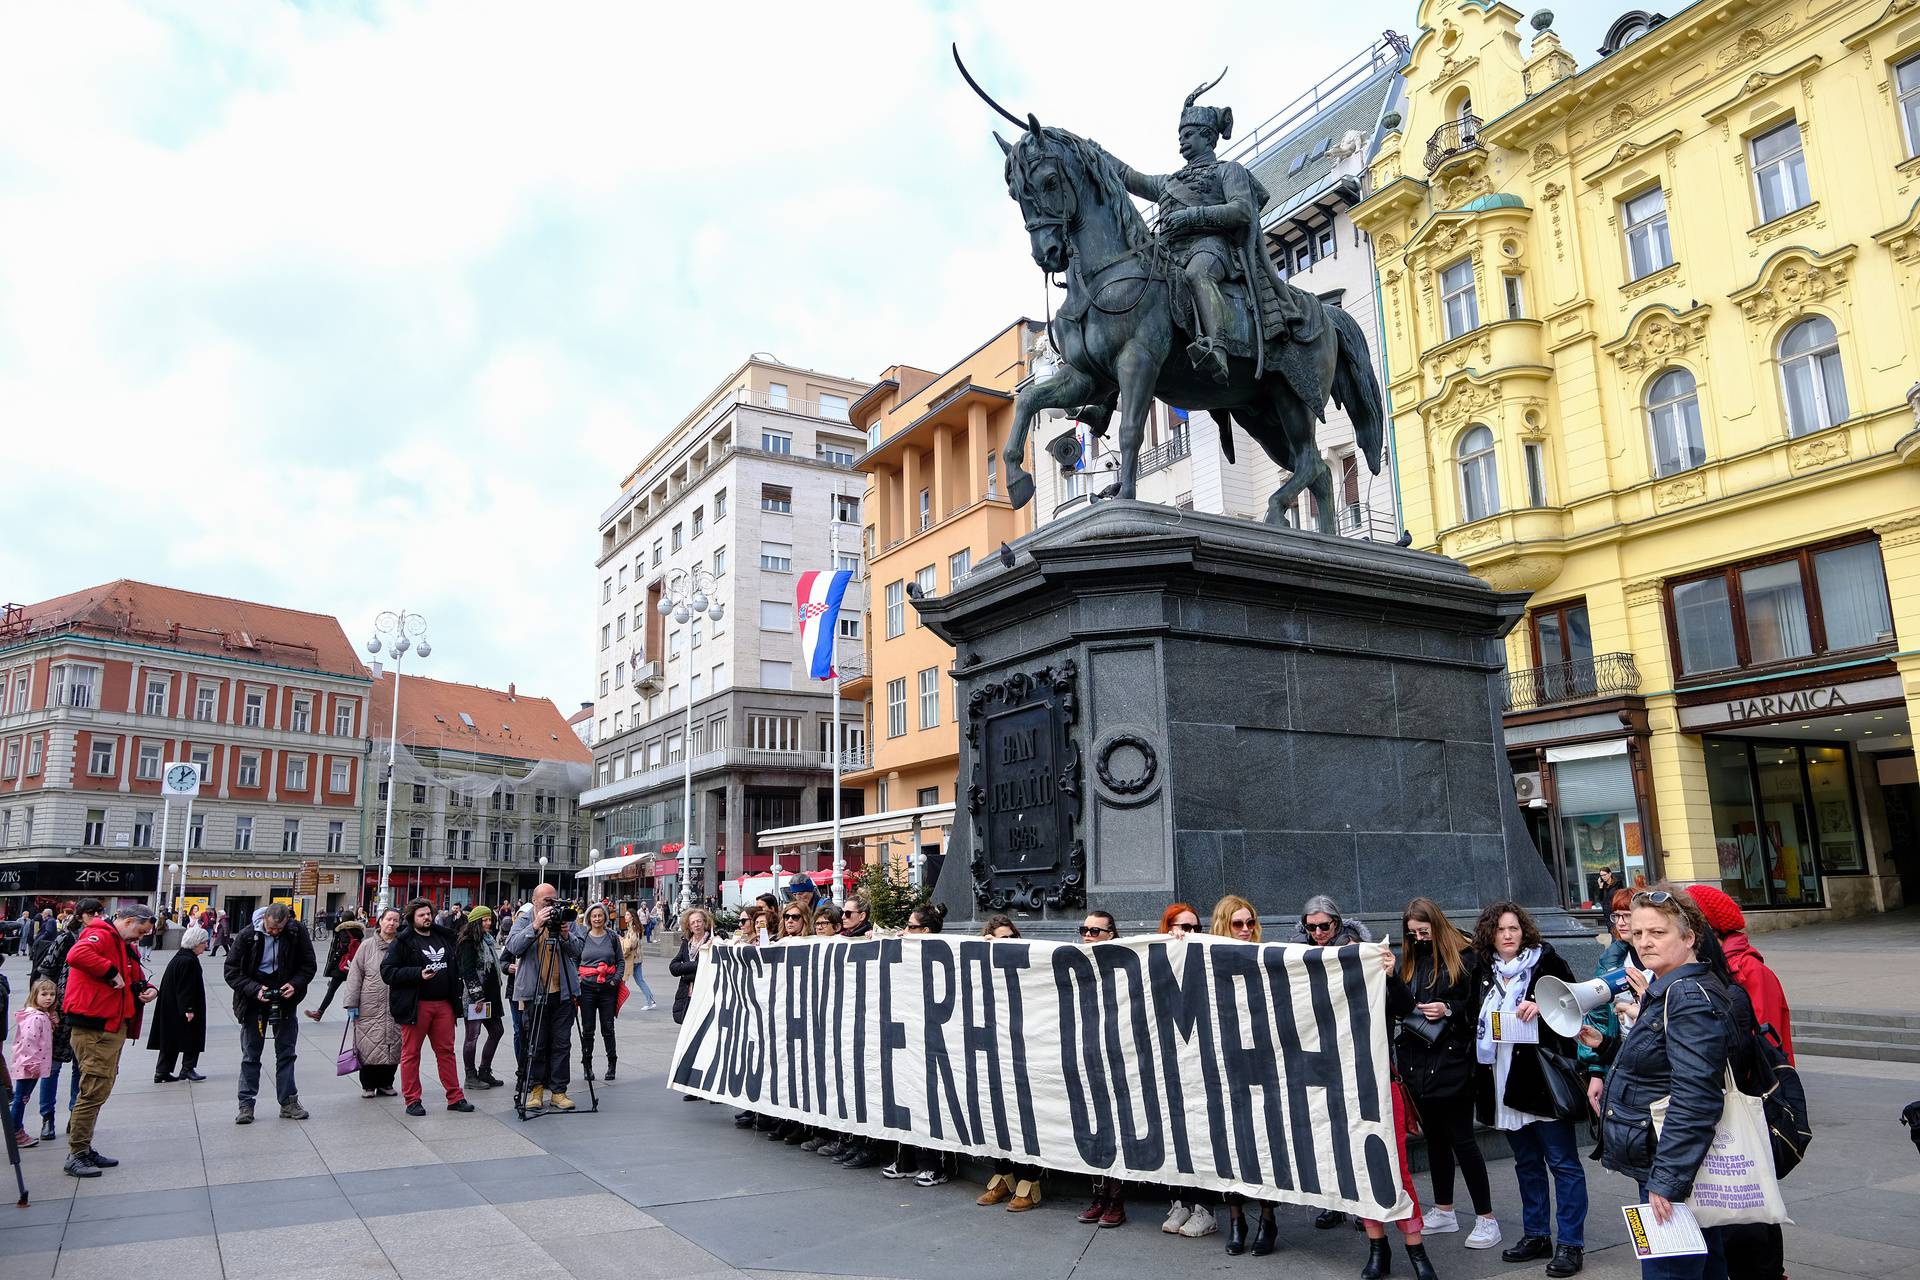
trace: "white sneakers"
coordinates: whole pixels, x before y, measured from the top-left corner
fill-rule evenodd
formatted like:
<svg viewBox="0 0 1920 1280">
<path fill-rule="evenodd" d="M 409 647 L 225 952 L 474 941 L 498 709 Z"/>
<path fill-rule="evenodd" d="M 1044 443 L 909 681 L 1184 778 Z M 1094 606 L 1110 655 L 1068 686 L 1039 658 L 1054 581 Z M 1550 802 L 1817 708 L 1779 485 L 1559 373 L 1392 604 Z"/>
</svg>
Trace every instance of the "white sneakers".
<svg viewBox="0 0 1920 1280">
<path fill-rule="evenodd" d="M 1424 1215 L 1422 1222 L 1422 1235 L 1453 1233 L 1459 1231 L 1459 1226 L 1456 1211 L 1449 1209 L 1430 1208 Z"/>
<path fill-rule="evenodd" d="M 1486 1249 L 1494 1247 L 1501 1242 L 1502 1234 L 1500 1226 L 1496 1218 L 1488 1216 L 1477 1218 L 1474 1226 L 1465 1243 L 1466 1247 L 1472 1249 Z"/>
<path fill-rule="evenodd" d="M 1209 1206 L 1194 1205 L 1186 1220 L 1178 1229 L 1178 1234 L 1188 1238 L 1198 1238 L 1217 1232 L 1218 1228 L 1215 1213 Z"/>
<path fill-rule="evenodd" d="M 1190 1215 L 1192 1205 L 1176 1200 L 1171 1203 L 1169 1212 L 1160 1229 L 1165 1234 L 1178 1234 Z"/>
</svg>

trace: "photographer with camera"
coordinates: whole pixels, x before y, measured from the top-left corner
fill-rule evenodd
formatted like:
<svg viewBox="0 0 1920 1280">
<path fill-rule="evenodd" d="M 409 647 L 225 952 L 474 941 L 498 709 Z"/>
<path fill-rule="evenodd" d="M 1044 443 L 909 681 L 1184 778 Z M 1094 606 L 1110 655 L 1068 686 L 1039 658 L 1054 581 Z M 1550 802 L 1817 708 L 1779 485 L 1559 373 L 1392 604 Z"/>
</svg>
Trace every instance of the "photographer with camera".
<svg viewBox="0 0 1920 1280">
<path fill-rule="evenodd" d="M 503 950 L 514 960 L 513 999 L 522 1006 L 526 1047 L 521 1069 L 524 1111 L 574 1111 L 574 1105 L 565 1092 L 570 1080 L 569 1055 L 580 988 L 578 969 L 582 944 L 570 931 L 577 914 L 558 905 L 556 888 L 544 882 L 534 888 L 531 905 L 517 917 Z"/>
<path fill-rule="evenodd" d="M 274 902 L 257 912 L 253 924 L 241 932 L 225 959 L 224 979 L 235 992 L 233 1006 L 242 1044 L 236 1124 L 252 1124 L 267 1030 L 271 1027 L 276 1049 L 276 1091 L 282 1118 L 301 1120 L 310 1115 L 299 1102 L 295 1076 L 299 1005 L 318 969 L 310 935 L 285 902 Z"/>
</svg>

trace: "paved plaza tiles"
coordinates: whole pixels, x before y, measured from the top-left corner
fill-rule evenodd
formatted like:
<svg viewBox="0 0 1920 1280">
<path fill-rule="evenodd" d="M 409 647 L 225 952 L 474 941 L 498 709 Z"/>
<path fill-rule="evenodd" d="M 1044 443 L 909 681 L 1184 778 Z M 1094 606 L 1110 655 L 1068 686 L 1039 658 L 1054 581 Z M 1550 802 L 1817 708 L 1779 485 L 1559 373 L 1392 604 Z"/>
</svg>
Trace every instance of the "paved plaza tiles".
<svg viewBox="0 0 1920 1280">
<path fill-rule="evenodd" d="M 320 1026 L 302 1021 L 301 1097 L 312 1119 L 284 1122 L 264 1100 L 254 1126 L 233 1124 L 237 1040 L 214 961 L 206 961 L 216 1012 L 203 1084 L 151 1084 L 152 1054 L 130 1048 L 95 1142 L 122 1165 L 84 1183 L 61 1175 L 64 1140 L 24 1152 L 32 1206 L 0 1209 L 0 1280 L 143 1274 L 170 1280 L 493 1276 L 700 1280 L 707 1277 L 1042 1277 L 1078 1280 L 1200 1274 L 1345 1278 L 1357 1274 L 1366 1252 L 1356 1231 L 1313 1231 L 1307 1210 L 1281 1209 L 1281 1248 L 1272 1258 L 1227 1258 L 1218 1236 L 1189 1241 L 1157 1231 L 1165 1204 L 1144 1201 L 1127 1227 L 1105 1231 L 1075 1222 L 1084 1188 L 1064 1179 L 1038 1210 L 1021 1216 L 974 1206 L 974 1181 L 926 1189 L 849 1170 L 731 1126 L 729 1109 L 684 1101 L 660 1084 L 674 1025 L 632 1001 L 620 1022 L 620 1081 L 600 1087 L 600 1114 L 514 1119 L 508 1089 L 477 1093 L 475 1114 L 451 1114 L 430 1082 L 425 1119 L 407 1119 L 398 1098 L 367 1100 L 331 1070 L 343 1023 L 338 1004 Z M 1920 1064 L 1807 1057 L 1802 1065 L 1818 1128 L 1808 1162 L 1784 1184 L 1797 1225 L 1786 1232 L 1793 1280 L 1920 1280 L 1920 1157 L 1895 1117 L 1920 1091 Z M 1631 1187 L 1591 1162 L 1588 1276 L 1636 1277 L 1617 1214 Z M 1441 1277 L 1536 1276 L 1540 1265 L 1506 1266 L 1495 1251 L 1466 1252 L 1461 1234 L 1432 1237 L 1429 1248 Z M 1510 1162 L 1493 1165 L 1495 1201 L 1511 1241 L 1519 1226 Z M 1779 949 L 1813 986 L 1826 950 L 1808 934 Z M 1903 961 L 1882 977 L 1920 1004 L 1910 944 L 1882 955 Z M 658 947 L 648 975 L 668 991 Z"/>
</svg>

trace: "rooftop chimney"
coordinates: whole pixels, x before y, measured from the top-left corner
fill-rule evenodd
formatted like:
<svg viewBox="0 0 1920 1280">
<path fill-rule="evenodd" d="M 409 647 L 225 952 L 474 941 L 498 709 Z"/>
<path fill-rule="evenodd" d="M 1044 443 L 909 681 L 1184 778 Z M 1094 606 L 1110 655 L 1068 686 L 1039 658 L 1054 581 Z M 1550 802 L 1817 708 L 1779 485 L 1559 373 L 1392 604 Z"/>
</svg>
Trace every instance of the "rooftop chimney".
<svg viewBox="0 0 1920 1280">
<path fill-rule="evenodd" d="M 510 682 L 508 688 L 507 693 L 510 700 L 514 700 L 516 693 L 516 687 L 514 683 Z"/>
</svg>

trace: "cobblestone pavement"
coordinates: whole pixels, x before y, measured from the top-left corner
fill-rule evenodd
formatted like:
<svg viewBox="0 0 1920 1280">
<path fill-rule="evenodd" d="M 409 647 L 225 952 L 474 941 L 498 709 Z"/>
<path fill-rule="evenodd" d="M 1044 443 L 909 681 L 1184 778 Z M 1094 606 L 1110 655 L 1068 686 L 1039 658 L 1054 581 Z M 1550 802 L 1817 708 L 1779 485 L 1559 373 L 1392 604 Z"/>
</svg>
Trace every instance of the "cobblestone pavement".
<svg viewBox="0 0 1920 1280">
<path fill-rule="evenodd" d="M 367 1100 L 331 1070 L 344 1022 L 338 1005 L 318 1027 L 302 1020 L 301 1095 L 312 1119 L 283 1122 L 264 1104 L 254 1126 L 233 1125 L 237 1039 L 216 970 L 207 962 L 217 1009 L 203 1084 L 152 1084 L 152 1054 L 130 1047 L 95 1143 L 123 1164 L 85 1183 L 61 1175 L 62 1140 L 23 1153 L 32 1207 L 0 1210 L 0 1280 L 149 1273 L 195 1277 L 401 1277 L 406 1280 L 486 1274 L 648 1280 L 652 1277 L 1070 1277 L 1074 1280 L 1201 1274 L 1352 1277 L 1365 1257 L 1357 1232 L 1313 1230 L 1306 1210 L 1281 1211 L 1281 1250 L 1270 1258 L 1227 1258 L 1218 1235 L 1191 1241 L 1158 1232 L 1163 1205 L 1145 1202 L 1126 1228 L 1103 1231 L 1076 1223 L 1082 1188 L 1065 1179 L 1036 1211 L 1018 1217 L 974 1206 L 977 1184 L 964 1180 L 929 1189 L 848 1170 L 731 1126 L 728 1109 L 685 1101 L 660 1084 L 674 1029 L 664 1009 L 644 1014 L 634 1000 L 620 1021 L 620 1080 L 599 1086 L 600 1113 L 515 1120 L 508 1089 L 479 1093 L 473 1115 L 448 1114 L 429 1070 L 426 1119 L 408 1120 L 398 1098 Z M 1793 1280 L 1857 1277 L 1920 1280 L 1920 1159 L 1895 1117 L 1920 1091 L 1920 1065 L 1809 1058 L 1802 1064 L 1818 1127 L 1809 1160 L 1785 1185 L 1796 1223 L 1786 1234 Z M 1631 1188 L 1590 1163 L 1589 1276 L 1633 1277 L 1617 1209 Z M 1448 1234 L 1429 1243 L 1441 1277 L 1534 1276 L 1539 1264 L 1514 1268 Z M 1791 993 L 1801 959 L 1810 954 L 1808 981 L 1845 948 L 1822 949 L 1805 929 L 1780 953 Z M 1510 1164 L 1493 1167 L 1496 1202 L 1511 1240 L 1519 1224 Z M 1879 973 L 1920 1009 L 1920 986 L 1909 963 Z M 647 970 L 665 995 L 663 948 L 654 947 Z"/>
</svg>

